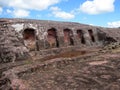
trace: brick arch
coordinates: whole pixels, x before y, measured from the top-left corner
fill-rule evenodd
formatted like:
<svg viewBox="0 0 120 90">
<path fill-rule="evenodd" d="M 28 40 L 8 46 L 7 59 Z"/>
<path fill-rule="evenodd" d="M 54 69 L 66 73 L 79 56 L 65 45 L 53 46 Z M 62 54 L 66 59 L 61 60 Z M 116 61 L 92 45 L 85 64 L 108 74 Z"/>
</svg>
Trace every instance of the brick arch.
<svg viewBox="0 0 120 90">
<path fill-rule="evenodd" d="M 51 48 L 52 46 L 52 48 L 55 47 L 59 47 L 58 37 L 57 34 L 57 30 L 55 28 L 51 28 L 47 30 L 47 40 Z"/>
<path fill-rule="evenodd" d="M 70 45 L 74 45 L 73 37 L 73 33 L 71 29 L 66 28 L 66 29 L 63 30 L 64 34 L 64 42 Z"/>
<path fill-rule="evenodd" d="M 85 40 L 83 30 L 79 29 L 78 31 L 77 29 L 77 36 L 80 40 L 82 44 L 85 44 Z"/>
</svg>

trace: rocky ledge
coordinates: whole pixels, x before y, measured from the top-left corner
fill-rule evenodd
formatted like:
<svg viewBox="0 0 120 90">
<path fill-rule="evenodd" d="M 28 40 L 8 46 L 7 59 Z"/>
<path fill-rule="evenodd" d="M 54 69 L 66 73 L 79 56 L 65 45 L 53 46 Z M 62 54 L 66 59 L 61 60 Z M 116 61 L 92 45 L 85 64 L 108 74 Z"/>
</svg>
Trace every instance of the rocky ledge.
<svg viewBox="0 0 120 90">
<path fill-rule="evenodd" d="M 2 72 L 0 82 L 0 90 L 120 90 L 120 46 L 119 48 L 117 43 L 117 47 L 111 49 L 102 49 L 98 48 L 84 49 L 79 51 L 75 51 L 63 53 L 56 56 L 50 56 L 34 61 L 31 60 L 27 61 L 23 61 L 22 63 L 18 62 L 15 63 L 17 64 L 9 64 L 9 68 L 1 68 Z M 109 44 L 108 48 L 111 46 Z M 104 47 L 107 48 L 107 47 L 108 46 Z"/>
</svg>

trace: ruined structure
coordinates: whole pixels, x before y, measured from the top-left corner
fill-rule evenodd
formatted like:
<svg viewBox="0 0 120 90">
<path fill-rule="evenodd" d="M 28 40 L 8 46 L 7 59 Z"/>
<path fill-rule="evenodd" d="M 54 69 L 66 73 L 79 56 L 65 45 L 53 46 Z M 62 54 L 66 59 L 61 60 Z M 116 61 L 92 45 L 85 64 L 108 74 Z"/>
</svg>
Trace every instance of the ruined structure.
<svg viewBox="0 0 120 90">
<path fill-rule="evenodd" d="M 115 29 L 111 28 L 106 28 L 98 27 L 87 25 L 77 23 L 67 22 L 48 21 L 36 20 L 15 19 L 0 19 L 0 43 L 1 53 L 1 59 L 0 62 L 5 61 L 5 57 L 3 59 L 4 54 L 8 54 L 9 57 L 10 54 L 12 58 L 14 56 L 13 60 L 14 59 L 16 59 L 15 56 L 16 52 L 20 58 L 22 58 L 21 55 L 25 56 L 27 56 L 23 54 L 25 53 L 23 52 L 27 52 L 35 51 L 39 52 L 39 55 L 43 56 L 51 53 L 45 53 L 45 50 L 53 49 L 54 48 L 58 49 L 72 47 L 72 48 L 79 47 L 77 48 L 86 46 L 88 47 L 93 46 L 101 46 L 111 42 L 115 42 L 120 41 L 120 35 L 119 37 L 120 32 L 119 28 Z M 9 61 L 7 56 L 6 58 L 7 60 L 8 61 Z M 12 51 L 12 54 L 11 53 L 7 53 Z M 13 53 L 15 53 L 14 55 L 12 55 Z M 7 50 L 9 51 L 6 51 Z"/>
<path fill-rule="evenodd" d="M 0 71 L 0 83 L 0 90 L 4 90 L 3 88 L 8 88 L 5 90 L 11 90 L 10 87 L 14 90 L 17 88 L 20 88 L 16 90 L 37 90 L 39 89 L 21 89 L 22 87 L 26 87 L 22 84 L 23 82 L 18 78 L 24 78 L 24 79 L 30 74 L 22 75 L 26 73 L 36 72 L 38 70 L 42 70 L 42 71 L 46 70 L 46 68 L 49 70 L 53 69 L 54 70 L 50 72 L 53 72 L 53 76 L 56 75 L 53 71 L 57 71 L 56 70 L 55 68 L 60 69 L 61 67 L 65 67 L 73 64 L 76 67 L 84 71 L 84 69 L 81 63 L 82 63 L 81 58 L 82 60 L 84 59 L 89 62 L 83 63 L 84 66 L 87 67 L 88 72 L 85 73 L 88 75 L 92 75 L 93 73 L 99 73 L 91 70 L 89 74 L 89 68 L 93 68 L 94 70 L 99 71 L 99 70 L 95 69 L 94 65 L 98 65 L 97 64 L 91 62 L 95 58 L 91 58 L 95 56 L 96 60 L 101 61 L 102 56 L 98 56 L 101 55 L 101 50 L 100 52 L 96 54 L 96 47 L 99 52 L 98 48 L 113 43 L 117 42 L 119 46 L 120 38 L 120 28 L 106 28 L 94 26 L 71 22 L 65 22 L 49 21 L 39 20 L 17 19 L 2 19 L 1 17 L 0 22 L 0 62 L 1 66 Z M 83 83 L 79 83 L 79 87 L 75 89 L 72 86 L 68 89 L 73 88 L 71 89 L 78 90 L 82 87 L 82 89 L 80 90 L 88 90 L 89 88 L 93 88 L 93 90 L 119 90 L 120 88 L 118 84 L 117 87 L 118 89 L 108 89 L 113 87 L 114 86 L 110 86 L 106 87 L 107 89 L 101 87 L 102 83 L 98 81 L 96 80 L 98 79 L 89 78 L 81 76 L 81 77 L 80 81 Z M 58 80 L 57 83 L 61 83 L 62 85 L 61 81 L 65 82 L 64 79 L 68 79 L 69 78 L 63 75 L 63 77 L 58 78 L 60 77 L 55 76 L 54 80 Z M 93 87 L 89 86 L 86 88 L 83 84 L 85 83 L 89 83 L 89 79 L 93 81 L 93 83 L 98 83 Z M 51 89 L 47 88 L 47 86 L 46 85 L 46 89 L 43 88 L 42 84 L 40 84 L 41 86 L 39 90 L 58 90 L 57 89 L 57 86 Z M 59 87 L 58 89 L 63 90 L 68 90 L 67 88 Z M 106 62 L 102 62 L 102 64 L 112 63 L 112 59 L 110 62 L 104 61 Z M 119 62 L 112 66 L 114 67 L 115 70 L 115 65 L 118 66 Z M 47 71 L 46 74 L 44 72 L 43 76 L 46 75 L 46 77 L 43 78 L 49 77 L 48 76 L 47 76 Z M 85 74 L 81 71 L 80 71 L 79 75 L 80 74 L 84 75 Z M 115 58 L 120 58 L 119 53 L 117 57 L 116 55 Z M 70 69 L 74 70 L 74 69 L 71 65 Z M 73 76 L 76 80 L 77 80 L 77 77 Z M 77 63 L 81 65 L 80 66 L 75 64 Z M 116 46 L 117 47 L 112 47 L 112 49 L 118 47 Z M 119 78 L 119 74 L 118 76 L 114 76 L 116 77 Z M 17 82 L 16 86 L 13 85 Z M 98 87 L 102 89 L 96 89 L 94 88 L 99 88 Z M 104 59 L 108 61 L 108 58 Z M 101 69 L 104 66 L 100 66 Z M 106 76 L 108 80 L 109 76 Z M 108 84 L 106 81 L 104 84 Z M 95 77 L 94 75 L 91 77 Z M 32 76 L 28 76 L 29 78 Z M 83 55 L 83 57 L 80 56 Z M 92 53 L 95 52 L 94 54 Z M 109 59 L 111 58 L 110 56 Z M 10 63 L 13 62 L 15 63 Z M 98 63 L 99 66 L 100 64 Z M 94 66 L 89 66 L 92 65 Z M 105 68 L 108 66 L 104 67 Z M 52 75 L 51 73 L 50 76 Z M 67 84 L 63 85 L 64 86 Z"/>
</svg>

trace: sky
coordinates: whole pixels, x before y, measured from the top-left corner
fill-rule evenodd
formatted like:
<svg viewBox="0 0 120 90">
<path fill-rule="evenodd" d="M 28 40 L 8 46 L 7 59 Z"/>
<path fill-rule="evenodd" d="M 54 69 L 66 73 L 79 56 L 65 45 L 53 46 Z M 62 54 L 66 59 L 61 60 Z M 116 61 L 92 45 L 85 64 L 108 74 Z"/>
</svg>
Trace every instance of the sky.
<svg viewBox="0 0 120 90">
<path fill-rule="evenodd" d="M 76 22 L 84 24 L 95 25 L 93 26 L 111 27 L 120 27 L 120 0 L 0 0 L 0 18 L 20 18 L 31 19 L 46 20 L 63 21 L 72 22 Z"/>
</svg>

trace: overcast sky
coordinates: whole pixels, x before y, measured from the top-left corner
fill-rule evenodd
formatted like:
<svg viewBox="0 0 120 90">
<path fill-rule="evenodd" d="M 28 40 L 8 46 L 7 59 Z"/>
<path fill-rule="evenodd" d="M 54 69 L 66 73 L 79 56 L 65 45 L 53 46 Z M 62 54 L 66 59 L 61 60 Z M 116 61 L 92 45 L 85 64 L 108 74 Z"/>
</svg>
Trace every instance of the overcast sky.
<svg viewBox="0 0 120 90">
<path fill-rule="evenodd" d="M 93 25 L 97 26 L 110 27 L 120 27 L 120 0 L 0 0 L 0 18 L 27 18 L 34 19 L 47 20 L 64 21 L 78 22 L 80 23 Z"/>
</svg>

